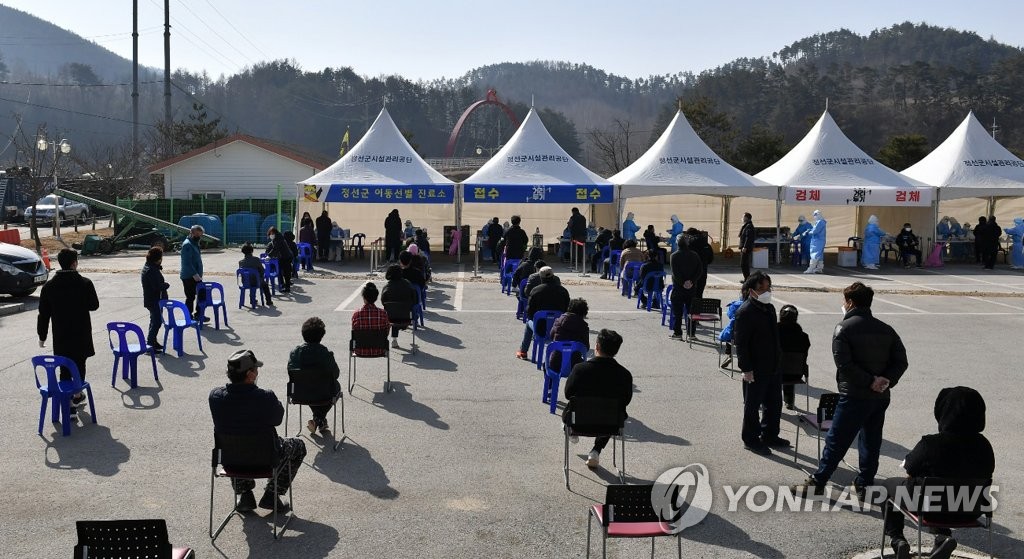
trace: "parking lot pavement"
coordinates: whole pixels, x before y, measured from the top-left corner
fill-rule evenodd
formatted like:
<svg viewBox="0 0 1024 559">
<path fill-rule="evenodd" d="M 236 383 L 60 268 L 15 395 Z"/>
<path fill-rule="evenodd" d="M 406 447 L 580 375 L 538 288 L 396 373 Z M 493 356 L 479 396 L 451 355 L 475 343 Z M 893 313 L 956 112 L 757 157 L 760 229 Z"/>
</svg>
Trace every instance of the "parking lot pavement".
<svg viewBox="0 0 1024 559">
<path fill-rule="evenodd" d="M 201 556 L 266 557 L 420 556 L 425 557 L 583 557 L 587 507 L 604 497 L 604 485 L 612 481 L 610 456 L 602 456 L 602 468 L 590 472 L 577 457 L 590 450 L 586 439 L 571 448 L 572 493 L 563 486 L 561 421 L 540 402 L 542 378 L 534 365 L 513 358 L 523 327 L 514 317 L 515 300 L 500 293 L 498 285 L 440 265 L 429 295 L 425 328 L 417 333 L 418 353 L 409 353 L 410 334 L 404 332 L 390 362 L 395 392 L 383 394 L 384 362 L 360 362 L 358 385 L 344 400 L 348 438 L 337 453 L 322 448 L 323 438 L 305 439 L 310 451 L 294 485 L 296 517 L 282 541 L 274 542 L 263 514 L 232 521 L 213 547 L 207 538 L 211 422 L 206 400 L 209 389 L 223 383 L 226 356 L 240 348 L 251 348 L 264 363 L 258 382 L 284 396 L 287 352 L 300 342 L 299 326 L 310 315 L 321 315 L 329 325 L 326 342 L 340 360 L 343 378 L 351 312 L 357 308 L 365 273 L 338 268 L 298 279 L 292 296 L 279 298 L 275 309 L 229 309 L 230 328 L 203 330 L 205 355 L 185 336 L 185 357 L 160 356 L 160 384 L 154 382 L 148 362 L 139 361 L 140 388 L 109 387 L 112 357 L 104 341 L 106 321 L 145 321 L 137 272 L 142 259 L 136 254 L 118 258 L 83 258 L 81 268 L 97 285 L 102 306 L 91 318 L 98 355 L 89 360 L 89 377 L 96 399 L 98 424 L 84 423 L 66 439 L 48 422 L 37 437 L 38 397 L 30 378 L 28 359 L 36 353 L 34 298 L 27 299 L 28 312 L 0 318 L 0 379 L 0 432 L 6 444 L 0 462 L 19 522 L 0 523 L 0 541 L 17 556 L 48 557 L 67 553 L 74 543 L 74 519 L 166 517 L 172 541 L 192 545 Z M 766 460 L 743 450 L 738 436 L 742 394 L 739 381 L 720 369 L 710 331 L 701 330 L 697 345 L 670 340 L 658 313 L 639 311 L 609 283 L 560 272 L 572 295 L 589 300 L 591 331 L 612 327 L 626 338 L 618 359 L 634 373 L 635 393 L 627 426 L 627 472 L 630 482 L 650 481 L 671 467 L 699 463 L 709 470 L 714 500 L 709 517 L 684 533 L 683 546 L 689 557 L 849 557 L 877 545 L 881 521 L 878 512 L 730 512 L 724 485 L 788 485 L 800 482 L 816 461 L 814 435 L 804 430 L 797 462 L 783 453 Z M 984 275 L 965 269 L 957 280 L 926 272 L 894 274 L 901 282 L 877 297 L 874 312 L 897 329 L 907 344 L 911 367 L 895 389 L 887 418 L 880 476 L 899 475 L 899 462 L 922 435 L 936 430 L 932 406 L 940 387 L 965 384 L 979 389 L 989 404 L 986 434 L 996 450 L 999 494 L 993 550 L 997 556 L 1012 557 L 1022 548 L 1024 465 L 1017 426 L 1024 423 L 1024 389 L 1018 381 L 1020 352 L 1013 349 L 1024 322 L 1023 276 L 1002 272 Z M 811 407 L 822 392 L 835 389 L 830 340 L 842 297 L 835 291 L 857 278 L 879 288 L 884 280 L 837 273 L 826 276 L 775 273 L 777 301 L 799 306 L 801 322 L 810 335 Z M 739 273 L 724 265 L 714 270 L 707 297 L 735 298 Z M 208 276 L 226 283 L 229 303 L 235 292 L 227 278 L 235 253 L 207 253 Z M 646 541 L 621 541 L 609 545 L 616 557 L 646 554 Z M 981 531 L 961 533 L 962 545 L 988 551 Z M 216 491 L 217 514 L 224 515 L 231 496 L 225 482 Z M 182 297 L 171 257 L 164 268 L 174 297 Z M 783 436 L 793 440 L 797 427 L 793 412 L 784 413 Z M 853 472 L 844 466 L 833 480 L 839 484 L 852 482 Z M 301 430 L 293 408 L 289 436 Z M 967 294 L 990 283 L 993 293 Z M 856 449 L 846 459 L 856 465 Z"/>
</svg>

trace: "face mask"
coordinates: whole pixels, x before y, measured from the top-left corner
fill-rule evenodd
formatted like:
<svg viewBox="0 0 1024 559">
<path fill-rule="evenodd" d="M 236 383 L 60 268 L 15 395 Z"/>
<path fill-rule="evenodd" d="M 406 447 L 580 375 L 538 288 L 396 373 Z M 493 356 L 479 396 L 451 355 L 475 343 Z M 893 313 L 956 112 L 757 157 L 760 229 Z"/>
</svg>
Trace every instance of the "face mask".
<svg viewBox="0 0 1024 559">
<path fill-rule="evenodd" d="M 846 304 L 842 304 L 840 308 L 841 310 L 841 314 L 845 315 L 848 311 L 845 305 Z"/>
<path fill-rule="evenodd" d="M 907 232 L 911 232 L 912 229 L 908 227 L 907 227 L 903 229 L 905 230 L 903 231 Z"/>
<path fill-rule="evenodd" d="M 758 295 L 757 296 L 757 300 L 761 303 L 766 305 L 770 305 L 772 301 L 772 291 L 767 291 Z"/>
</svg>

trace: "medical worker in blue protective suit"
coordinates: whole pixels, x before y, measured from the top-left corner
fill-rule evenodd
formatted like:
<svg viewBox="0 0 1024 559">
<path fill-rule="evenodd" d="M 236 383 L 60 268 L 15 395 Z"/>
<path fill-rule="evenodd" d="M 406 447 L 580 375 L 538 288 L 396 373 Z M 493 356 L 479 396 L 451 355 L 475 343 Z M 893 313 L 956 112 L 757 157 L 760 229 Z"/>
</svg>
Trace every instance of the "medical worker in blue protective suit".
<svg viewBox="0 0 1024 559">
<path fill-rule="evenodd" d="M 636 233 L 640 231 L 640 227 L 635 222 L 633 212 L 628 212 L 625 220 L 622 225 L 622 234 L 623 240 L 636 240 Z"/>
<path fill-rule="evenodd" d="M 670 229 L 665 231 L 670 235 L 668 240 L 671 246 L 670 252 L 674 253 L 677 248 L 677 239 L 679 235 L 683 233 L 684 229 L 683 223 L 679 219 L 677 215 L 672 215 L 670 218 L 672 225 Z"/>
<path fill-rule="evenodd" d="M 1018 217 L 1014 219 L 1014 227 L 1004 229 L 1004 231 L 1010 238 L 1012 242 L 1011 257 L 1011 269 L 1024 269 L 1024 247 L 1022 247 L 1022 239 L 1024 239 L 1024 219 Z"/>
<path fill-rule="evenodd" d="M 806 220 L 805 216 L 801 215 L 798 218 L 798 225 L 792 233 L 792 238 L 799 241 L 800 261 L 799 265 L 809 262 L 810 236 L 805 234 L 811 230 L 812 228 L 811 224 Z"/>
<path fill-rule="evenodd" d="M 820 210 L 815 210 L 812 215 L 813 227 L 807 234 L 810 238 L 810 244 L 809 251 L 810 257 L 809 266 L 803 273 L 807 274 L 818 273 L 822 273 L 824 268 L 824 252 L 826 240 L 826 233 L 827 223 Z"/>
<path fill-rule="evenodd" d="M 877 216 L 871 214 L 864 232 L 862 252 L 862 264 L 865 269 L 877 270 L 880 258 L 881 243 L 883 238 L 888 234 L 879 228 Z"/>
</svg>

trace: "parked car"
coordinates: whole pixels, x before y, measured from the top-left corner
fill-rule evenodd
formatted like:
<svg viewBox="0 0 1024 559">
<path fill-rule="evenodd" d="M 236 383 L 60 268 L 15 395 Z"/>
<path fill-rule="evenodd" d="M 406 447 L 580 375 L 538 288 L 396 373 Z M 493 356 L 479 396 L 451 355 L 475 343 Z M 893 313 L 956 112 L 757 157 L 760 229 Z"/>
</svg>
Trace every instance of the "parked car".
<svg viewBox="0 0 1024 559">
<path fill-rule="evenodd" d="M 39 256 L 34 252 L 21 246 L 0 242 L 0 294 L 9 294 L 19 298 L 30 295 L 40 286 L 47 281 L 49 273 Z"/>
<path fill-rule="evenodd" d="M 87 204 L 71 201 L 61 196 L 50 194 L 38 200 L 35 207 L 37 220 L 44 220 L 51 221 L 56 214 L 61 221 L 72 218 L 77 217 L 79 222 L 84 222 L 88 220 L 89 216 L 89 208 Z M 26 221 L 30 219 L 32 215 L 32 207 L 30 206 L 24 210 L 24 217 Z"/>
</svg>

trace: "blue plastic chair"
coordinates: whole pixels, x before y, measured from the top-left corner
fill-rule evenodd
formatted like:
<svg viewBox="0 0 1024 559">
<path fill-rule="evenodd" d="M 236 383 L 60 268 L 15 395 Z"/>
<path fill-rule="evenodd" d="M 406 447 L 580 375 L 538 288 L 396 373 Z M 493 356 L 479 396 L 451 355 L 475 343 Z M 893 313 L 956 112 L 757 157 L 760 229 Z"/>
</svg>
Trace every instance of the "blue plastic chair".
<svg viewBox="0 0 1024 559">
<path fill-rule="evenodd" d="M 525 313 L 528 301 L 528 296 L 524 292 L 526 286 L 529 278 L 523 278 L 517 288 L 517 297 L 518 301 L 517 306 L 516 318 L 526 323 L 526 318 Z"/>
<path fill-rule="evenodd" d="M 622 250 L 614 250 L 610 252 L 608 259 L 607 272 L 610 280 L 617 280 L 619 273 L 619 261 L 621 257 Z"/>
<path fill-rule="evenodd" d="M 596 256 L 597 260 L 596 265 L 594 269 L 604 271 L 604 260 L 610 258 L 610 246 L 603 246 L 600 252 L 600 256 Z"/>
<path fill-rule="evenodd" d="M 131 388 L 136 388 L 138 383 L 137 362 L 140 355 L 150 353 L 153 369 L 154 379 L 159 382 L 155 353 L 146 343 L 143 331 L 138 325 L 128 322 L 108 322 L 107 326 L 109 346 L 114 356 L 111 383 L 112 388 L 116 383 L 119 360 L 121 364 L 122 380 L 128 380 Z M 133 333 L 135 340 L 129 342 L 128 335 Z M 116 347 L 114 340 L 115 333 L 117 338 Z"/>
<path fill-rule="evenodd" d="M 653 271 L 647 273 L 641 281 L 637 304 L 637 309 L 641 309 L 641 300 L 646 298 L 646 311 L 651 311 L 653 302 L 657 301 L 660 306 L 664 306 L 662 292 L 662 288 L 654 289 L 658 282 L 656 280 L 660 279 L 662 284 L 664 283 L 665 271 Z"/>
<path fill-rule="evenodd" d="M 633 293 L 633 287 L 642 264 L 641 262 L 631 261 L 626 264 L 621 273 L 618 279 L 617 286 L 622 288 L 621 294 L 631 298 Z"/>
<path fill-rule="evenodd" d="M 197 334 L 197 338 L 200 351 L 202 352 L 202 341 L 200 333 L 200 325 L 190 315 L 184 302 L 173 300 L 162 300 L 158 302 L 163 311 L 163 323 L 165 331 L 163 343 L 166 349 L 168 335 L 173 329 L 173 348 L 177 353 L 180 358 L 183 354 L 183 331 L 187 328 L 194 328 Z M 180 314 L 181 318 L 176 317 Z"/>
<path fill-rule="evenodd" d="M 271 289 L 272 294 L 276 295 L 278 286 L 282 281 L 280 270 L 280 265 L 278 259 L 274 258 L 265 258 L 261 257 L 264 268 L 264 278 L 268 283 Z"/>
<path fill-rule="evenodd" d="M 311 244 L 307 243 L 300 243 L 297 244 L 299 255 L 298 253 L 297 265 L 299 265 L 308 271 L 313 271 L 313 249 Z"/>
<path fill-rule="evenodd" d="M 223 315 L 225 326 L 229 326 L 223 285 L 217 282 L 200 282 L 197 286 L 197 293 L 202 293 L 202 299 L 197 299 L 197 311 L 200 317 L 204 317 L 207 308 L 213 308 L 213 317 L 215 325 L 215 329 L 220 330 L 220 316 Z M 201 330 L 202 326 L 201 319 L 198 323 Z"/>
<path fill-rule="evenodd" d="M 238 308 L 240 309 L 244 307 L 245 296 L 247 289 L 249 293 L 250 306 L 254 309 L 256 308 L 256 298 L 258 292 L 261 305 L 266 304 L 262 289 L 260 287 L 261 280 L 257 270 L 246 268 L 240 268 L 236 270 L 236 281 L 240 292 Z"/>
<path fill-rule="evenodd" d="M 555 414 L 558 398 L 558 392 L 561 378 L 567 378 L 572 370 L 572 355 L 578 353 L 585 356 L 588 348 L 582 343 L 577 341 L 551 341 L 546 348 L 544 389 L 541 402 L 550 404 L 550 413 Z M 551 355 L 557 352 L 561 354 L 560 371 L 555 371 L 550 368 Z"/>
<path fill-rule="evenodd" d="M 38 433 L 42 435 L 43 423 L 48 401 L 52 401 L 51 410 L 51 422 L 58 422 L 58 413 L 62 426 L 62 436 L 70 436 L 70 409 L 72 397 L 84 389 L 88 397 L 89 409 L 94 425 L 97 421 L 93 397 L 89 383 L 81 380 L 80 374 L 75 363 L 66 357 L 44 355 L 31 358 L 34 371 L 35 382 L 42 398 L 39 419 Z M 72 379 L 63 381 L 58 380 L 60 374 L 56 371 L 60 367 L 65 367 L 70 373 Z M 45 369 L 47 382 L 45 387 L 39 382 L 38 371 L 39 366 Z"/>
<path fill-rule="evenodd" d="M 531 360 L 536 363 L 538 370 L 543 370 L 544 364 L 544 348 L 550 341 L 549 332 L 551 327 L 556 319 L 563 314 L 562 311 L 558 311 L 542 310 L 535 313 L 532 319 L 534 330 Z"/>
<path fill-rule="evenodd" d="M 675 309 L 672 308 L 671 299 L 671 295 L 674 285 L 670 284 L 665 288 L 664 299 L 661 306 L 661 312 L 662 316 L 661 321 L 661 326 L 666 326 L 666 318 L 668 318 L 668 322 L 667 326 L 670 328 L 676 314 Z"/>
<path fill-rule="evenodd" d="M 502 292 L 511 297 L 513 288 L 512 281 L 515 271 L 518 267 L 521 261 L 520 259 L 507 259 L 502 267 L 501 282 Z"/>
</svg>

